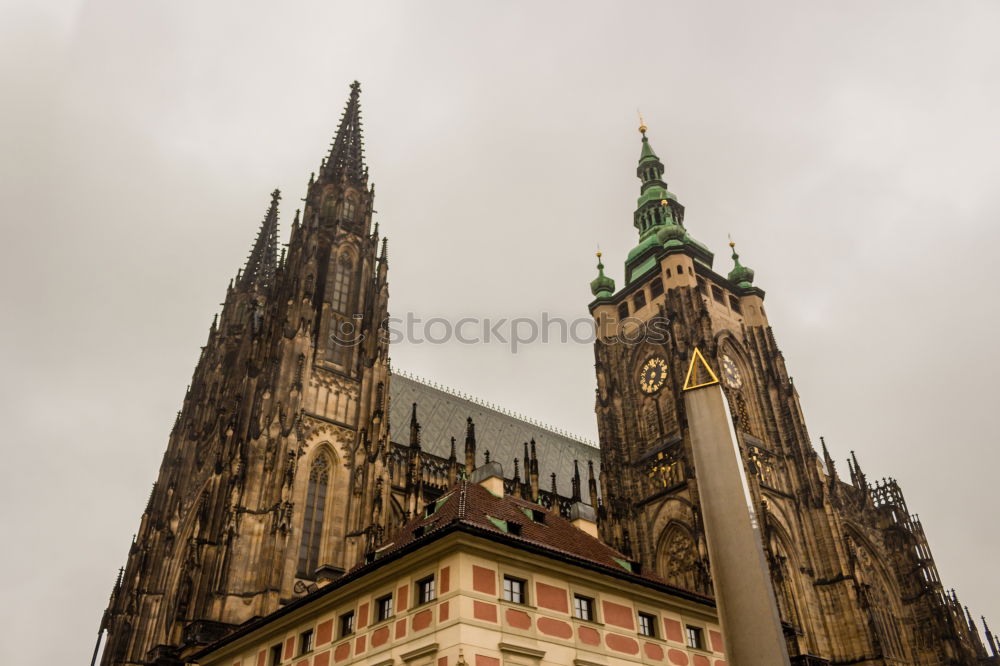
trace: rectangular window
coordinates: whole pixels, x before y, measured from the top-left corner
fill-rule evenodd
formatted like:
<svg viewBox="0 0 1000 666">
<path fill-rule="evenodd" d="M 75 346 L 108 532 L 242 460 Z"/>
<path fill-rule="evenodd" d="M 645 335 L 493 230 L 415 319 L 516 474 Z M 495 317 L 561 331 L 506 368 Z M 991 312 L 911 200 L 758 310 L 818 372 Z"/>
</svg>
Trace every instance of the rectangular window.
<svg viewBox="0 0 1000 666">
<path fill-rule="evenodd" d="M 354 633 L 354 624 L 355 616 L 353 611 L 341 615 L 339 619 L 340 637 L 348 636 Z"/>
<path fill-rule="evenodd" d="M 657 277 L 650 282 L 650 294 L 652 300 L 658 297 L 663 294 L 663 284 L 661 278 Z"/>
<path fill-rule="evenodd" d="M 639 310 L 646 305 L 646 298 L 644 290 L 639 290 L 634 296 L 633 301 L 635 310 Z"/>
<path fill-rule="evenodd" d="M 527 603 L 525 591 L 526 588 L 525 581 L 523 580 L 508 576 L 504 576 L 503 598 L 507 601 L 519 604 L 523 604 Z"/>
<path fill-rule="evenodd" d="M 656 621 L 655 616 L 642 612 L 638 612 L 638 621 L 639 633 L 644 636 L 655 637 L 655 631 Z"/>
<path fill-rule="evenodd" d="M 698 649 L 703 649 L 704 646 L 701 628 L 690 626 L 686 626 L 686 643 L 688 647 Z"/>
<path fill-rule="evenodd" d="M 703 278 L 699 277 L 697 279 L 698 289 L 703 293 L 707 293 L 707 287 L 706 282 Z"/>
<path fill-rule="evenodd" d="M 421 580 L 416 583 L 418 604 L 424 604 L 436 599 L 436 591 L 435 580 L 433 576 L 430 576 Z"/>
<path fill-rule="evenodd" d="M 618 315 L 619 319 L 626 319 L 629 315 L 629 306 L 627 301 L 622 303 L 618 307 Z"/>
<path fill-rule="evenodd" d="M 734 296 L 730 295 L 729 299 L 730 307 L 733 311 L 737 313 L 741 313 L 740 301 Z"/>
<path fill-rule="evenodd" d="M 712 288 L 712 295 L 715 300 L 720 303 L 725 304 L 724 296 L 722 289 L 717 286 L 713 285 Z"/>
<path fill-rule="evenodd" d="M 309 629 L 301 633 L 299 639 L 299 654 L 304 654 L 313 650 L 313 630 Z"/>
<path fill-rule="evenodd" d="M 574 595 L 574 614 L 576 618 L 589 621 L 594 621 L 593 604 L 594 604 L 593 599 L 580 595 Z"/>
<path fill-rule="evenodd" d="M 270 657 L 269 666 L 280 666 L 282 659 L 282 651 L 283 645 L 279 643 L 280 644 L 273 645 L 270 649 Z"/>
<path fill-rule="evenodd" d="M 391 594 L 381 597 L 376 600 L 376 621 L 382 621 L 390 618 L 393 614 L 393 598 Z"/>
</svg>

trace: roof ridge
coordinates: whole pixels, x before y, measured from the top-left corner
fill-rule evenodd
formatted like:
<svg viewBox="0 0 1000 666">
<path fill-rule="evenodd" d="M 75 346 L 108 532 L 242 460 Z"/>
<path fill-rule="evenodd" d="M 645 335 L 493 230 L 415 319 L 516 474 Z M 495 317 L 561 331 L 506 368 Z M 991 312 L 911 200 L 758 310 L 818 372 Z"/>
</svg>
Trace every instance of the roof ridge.
<svg viewBox="0 0 1000 666">
<path fill-rule="evenodd" d="M 597 444 L 592 440 L 583 437 L 512 410 L 507 409 L 501 406 L 442 384 L 437 383 L 408 371 L 393 368 L 390 374 L 397 374 L 403 377 L 419 383 L 430 388 L 470 402 L 504 415 L 515 418 L 525 423 L 565 438 L 594 448 L 598 448 Z"/>
</svg>

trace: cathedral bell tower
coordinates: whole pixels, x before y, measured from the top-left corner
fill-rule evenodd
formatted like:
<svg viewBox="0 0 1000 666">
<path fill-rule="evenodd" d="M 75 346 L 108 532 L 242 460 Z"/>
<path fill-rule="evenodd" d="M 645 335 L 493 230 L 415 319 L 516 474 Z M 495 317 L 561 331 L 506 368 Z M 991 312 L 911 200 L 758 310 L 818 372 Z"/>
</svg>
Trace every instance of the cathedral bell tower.
<svg viewBox="0 0 1000 666">
<path fill-rule="evenodd" d="M 713 270 L 713 253 L 692 237 L 685 225 L 685 210 L 664 181 L 664 167 L 641 126 L 641 148 L 637 171 L 642 186 L 633 218 L 639 241 L 624 261 L 624 284 L 618 289 L 599 256 L 589 309 L 597 324 L 595 359 L 603 505 L 598 509 L 601 537 L 680 587 L 712 594 L 713 581 L 702 517 L 699 480 L 714 471 L 695 467 L 683 395 L 692 385 L 688 370 L 698 362 L 711 371 L 724 392 L 758 525 L 791 664 L 813 666 L 832 663 L 897 664 L 975 664 L 955 600 L 944 593 L 917 519 L 907 513 L 894 480 L 871 486 L 854 459 L 849 483 L 840 479 L 824 444 L 822 459 L 811 444 L 799 400 L 763 308 L 764 292 L 754 284 L 754 271 L 743 264 L 731 242 L 732 268 L 726 275 Z"/>
<path fill-rule="evenodd" d="M 642 184 L 632 220 L 639 239 L 624 261 L 624 284 L 617 289 L 599 256 L 598 277 L 590 284 L 594 299 L 588 307 L 599 328 L 595 349 L 597 384 L 596 408 L 602 457 L 601 474 L 603 505 L 600 511 L 601 536 L 678 586 L 711 594 L 712 582 L 689 432 L 682 395 L 696 349 L 719 374 L 734 418 L 746 464 L 754 474 L 751 491 L 755 502 L 765 501 L 761 491 L 762 479 L 784 494 L 794 487 L 778 460 L 778 430 L 765 416 L 765 408 L 781 412 L 782 428 L 797 429 L 797 441 L 805 431 L 798 419 L 797 401 L 767 324 L 763 306 L 764 292 L 753 285 L 753 271 L 738 263 L 728 276 L 713 271 L 714 254 L 692 236 L 685 224 L 685 209 L 664 180 L 665 167 L 653 148 L 642 123 L 640 153 L 636 174 Z M 803 484 L 814 484 L 814 457 L 804 461 Z M 803 450 L 797 447 L 793 455 L 802 458 Z"/>
<path fill-rule="evenodd" d="M 699 292 L 698 268 L 711 268 L 714 255 L 690 235 L 684 225 L 685 210 L 664 180 L 664 166 L 651 145 L 643 123 L 640 155 L 636 173 L 642 184 L 632 222 L 638 233 L 638 241 L 625 260 L 625 285 L 616 291 L 614 280 L 604 275 L 604 266 L 599 257 L 598 276 L 590 285 L 595 298 L 589 309 L 599 328 L 595 350 L 597 374 L 597 411 L 602 453 L 603 514 L 602 537 L 650 565 L 657 560 L 657 527 L 648 523 L 646 507 L 658 497 L 688 485 L 693 473 L 685 448 L 685 427 L 681 394 L 688 359 L 697 345 L 712 337 L 710 321 Z M 687 588 L 708 591 L 710 587 L 699 516 L 689 505 L 670 538 L 675 552 L 670 579 Z"/>
</svg>

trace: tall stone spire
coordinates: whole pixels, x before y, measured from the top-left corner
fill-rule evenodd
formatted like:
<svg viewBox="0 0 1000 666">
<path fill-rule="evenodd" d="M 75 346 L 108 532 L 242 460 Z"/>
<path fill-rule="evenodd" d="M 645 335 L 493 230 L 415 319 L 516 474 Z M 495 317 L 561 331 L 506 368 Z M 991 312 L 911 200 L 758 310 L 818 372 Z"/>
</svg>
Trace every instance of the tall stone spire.
<svg viewBox="0 0 1000 666">
<path fill-rule="evenodd" d="M 272 199 L 246 263 L 239 280 L 239 286 L 248 289 L 256 288 L 261 289 L 269 288 L 273 283 L 277 266 L 278 228 L 278 203 L 281 197 L 280 190 L 276 189 L 272 192 Z"/>
<path fill-rule="evenodd" d="M 581 484 L 582 486 L 578 460 L 574 460 L 574 473 L 571 484 L 572 491 L 571 500 L 575 502 L 582 501 Z"/>
<path fill-rule="evenodd" d="M 992 657 L 998 657 L 998 645 L 996 641 L 995 636 L 991 631 L 987 623 L 985 616 L 981 616 L 981 619 L 986 637 L 989 644 Z"/>
<path fill-rule="evenodd" d="M 867 483 L 866 475 L 862 471 L 854 451 L 852 449 L 851 454 L 851 458 L 849 462 L 851 477 L 853 485 L 866 492 L 868 492 L 869 487 Z"/>
<path fill-rule="evenodd" d="M 369 176 L 364 162 L 363 135 L 361 124 L 360 99 L 360 82 L 354 81 L 350 87 L 351 91 L 329 154 L 324 164 L 321 176 L 329 180 L 344 178 L 355 185 L 365 185 Z"/>
<path fill-rule="evenodd" d="M 476 466 L 476 445 L 475 426 L 471 417 L 467 417 L 467 423 L 465 445 L 465 470 L 466 478 L 470 477 Z"/>
<path fill-rule="evenodd" d="M 821 436 L 820 438 L 823 455 L 828 474 L 831 480 L 831 483 L 836 484 L 839 480 L 834 461 L 829 452 L 825 442 L 825 438 Z"/>
<path fill-rule="evenodd" d="M 598 497 L 597 482 L 595 476 L 593 462 L 592 460 L 588 460 L 588 480 L 589 502 L 591 506 L 597 509 L 598 503 Z"/>
<path fill-rule="evenodd" d="M 417 404 L 415 401 L 412 405 L 410 425 L 410 439 L 409 443 L 411 448 L 420 448 L 421 439 L 420 436 L 420 425 L 417 416 Z"/>
</svg>

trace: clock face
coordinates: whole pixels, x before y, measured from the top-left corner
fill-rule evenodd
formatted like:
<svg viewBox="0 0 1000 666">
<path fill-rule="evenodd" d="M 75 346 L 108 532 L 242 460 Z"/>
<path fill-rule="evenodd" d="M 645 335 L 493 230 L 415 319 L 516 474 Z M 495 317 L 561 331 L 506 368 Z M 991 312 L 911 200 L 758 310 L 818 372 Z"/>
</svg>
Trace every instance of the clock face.
<svg viewBox="0 0 1000 666">
<path fill-rule="evenodd" d="M 742 387 L 742 379 L 738 368 L 736 364 L 728 355 L 724 355 L 722 359 L 722 370 L 726 384 L 731 388 L 738 389 Z"/>
<path fill-rule="evenodd" d="M 647 361 L 640 372 L 639 379 L 640 389 L 647 394 L 651 394 L 660 390 L 666 382 L 668 366 L 665 360 L 659 357 L 655 357 Z"/>
</svg>

